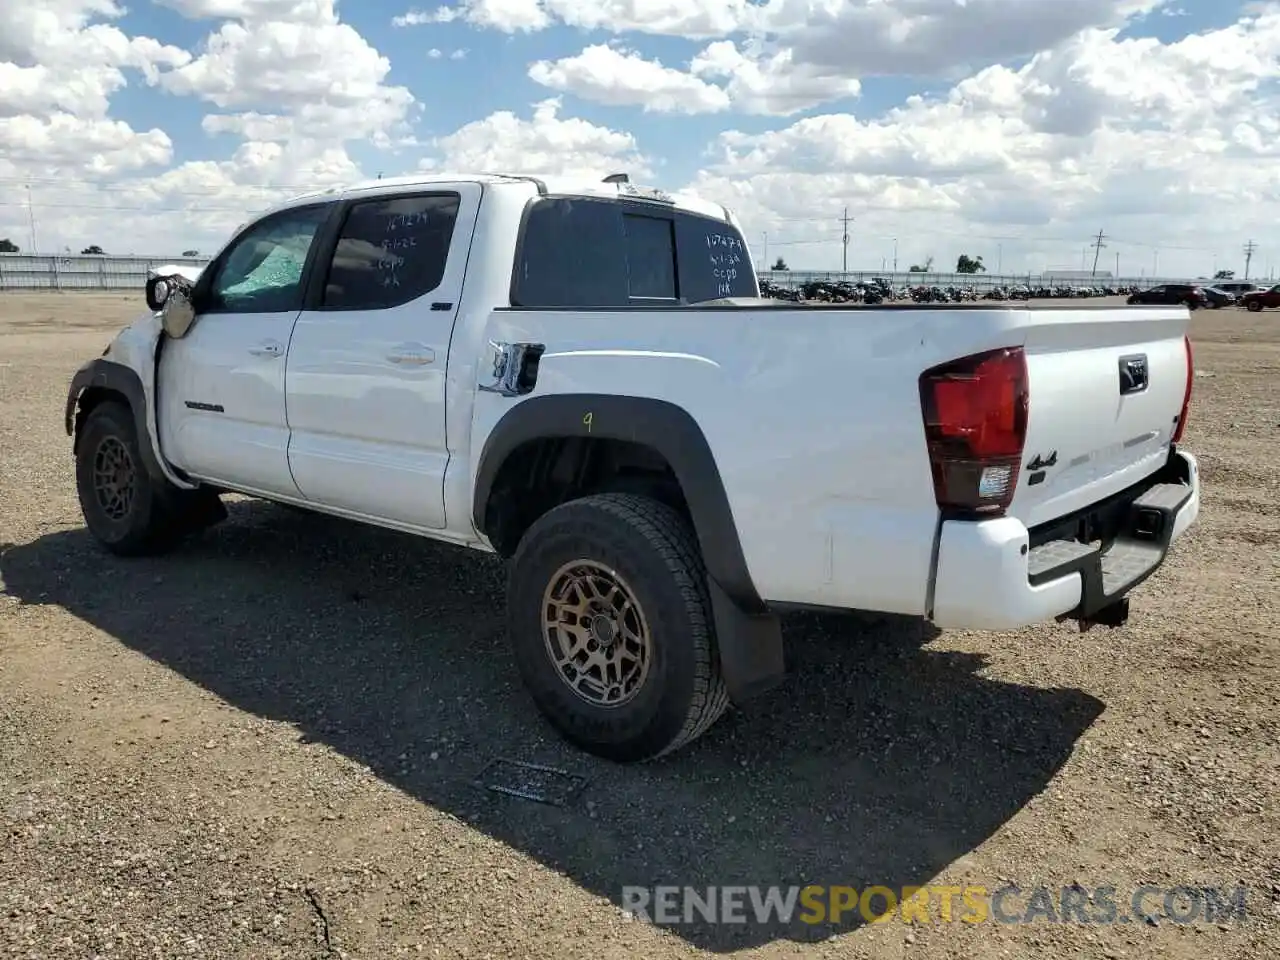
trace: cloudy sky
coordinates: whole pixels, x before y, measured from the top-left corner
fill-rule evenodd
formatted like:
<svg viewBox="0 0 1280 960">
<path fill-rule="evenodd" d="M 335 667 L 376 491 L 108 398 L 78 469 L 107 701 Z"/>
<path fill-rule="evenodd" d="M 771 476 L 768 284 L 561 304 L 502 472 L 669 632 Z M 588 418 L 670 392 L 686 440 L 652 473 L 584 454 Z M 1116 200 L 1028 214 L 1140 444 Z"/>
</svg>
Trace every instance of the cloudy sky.
<svg viewBox="0 0 1280 960">
<path fill-rule="evenodd" d="M 941 267 L 966 252 L 1008 272 L 1092 266 L 1091 235 L 1106 233 L 1099 266 L 1129 274 L 1197 275 L 1243 265 L 1242 245 L 1257 242 L 1253 274 L 1280 271 L 1280 3 L 1201 0 L 454 0 L 451 5 L 390 0 L 0 0 L 0 233 L 29 250 L 34 216 L 38 248 L 170 254 L 189 248 L 212 251 L 243 218 L 287 195 L 330 184 L 421 170 L 632 173 L 632 180 L 691 190 L 735 208 L 758 260 L 783 256 L 794 269 L 839 268 L 842 212 L 850 215 L 849 267 L 882 270 L 932 258 Z"/>
</svg>

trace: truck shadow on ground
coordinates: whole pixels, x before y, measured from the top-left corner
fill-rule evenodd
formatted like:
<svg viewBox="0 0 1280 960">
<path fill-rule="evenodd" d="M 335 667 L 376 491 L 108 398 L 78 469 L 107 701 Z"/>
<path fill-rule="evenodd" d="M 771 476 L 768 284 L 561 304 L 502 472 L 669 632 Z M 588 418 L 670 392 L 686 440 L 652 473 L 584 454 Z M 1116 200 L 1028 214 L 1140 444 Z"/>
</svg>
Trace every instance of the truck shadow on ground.
<svg viewBox="0 0 1280 960">
<path fill-rule="evenodd" d="M 791 677 L 782 689 L 725 718 L 702 740 L 662 762 L 623 768 L 569 749 L 544 725 L 521 688 L 503 636 L 504 566 L 492 557 L 249 500 L 232 504 L 230 520 L 164 558 L 126 561 L 109 557 L 80 529 L 58 532 L 3 552 L 0 567 L 8 593 L 30 604 L 57 604 L 245 711 L 295 725 L 305 738 L 326 743 L 427 804 L 448 811 L 621 906 L 623 886 L 826 885 L 921 885 L 992 834 L 1046 786 L 1103 706 L 1082 691 L 1028 687 L 982 678 L 980 656 L 925 648 L 937 632 L 912 619 L 793 615 L 785 621 Z M 589 778 L 583 793 L 562 808 L 486 791 L 473 778 L 498 757 L 552 765 Z M 801 922 L 673 926 L 672 931 L 699 948 L 725 952 L 777 940 L 815 940 L 862 922 L 854 912 L 840 928 Z"/>
</svg>

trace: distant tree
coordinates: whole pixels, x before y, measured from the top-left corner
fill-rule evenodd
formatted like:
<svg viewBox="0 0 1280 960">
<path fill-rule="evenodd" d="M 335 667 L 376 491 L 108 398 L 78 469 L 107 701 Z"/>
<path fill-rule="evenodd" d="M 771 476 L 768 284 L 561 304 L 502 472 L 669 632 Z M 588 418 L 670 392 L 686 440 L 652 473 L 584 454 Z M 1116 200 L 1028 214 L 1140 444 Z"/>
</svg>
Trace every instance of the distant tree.
<svg viewBox="0 0 1280 960">
<path fill-rule="evenodd" d="M 771 269 L 774 271 L 787 271 L 790 269 L 782 257 L 778 257 Z"/>
<path fill-rule="evenodd" d="M 81 251 L 81 255 L 104 255 L 105 251 L 98 245 L 90 245 Z"/>
<path fill-rule="evenodd" d="M 1234 270 L 1219 270 L 1213 277 L 1214 280 L 1230 280 L 1234 279 Z"/>
<path fill-rule="evenodd" d="M 19 247 L 8 238 L 4 238 L 0 238 L 0 253 L 19 253 Z"/>
<path fill-rule="evenodd" d="M 932 272 L 934 259 L 931 255 L 925 261 L 923 265 L 918 264 L 910 266 L 909 272 L 914 273 L 927 273 Z"/>
<path fill-rule="evenodd" d="M 961 254 L 958 259 L 956 267 L 956 273 L 961 274 L 975 274 L 979 272 L 985 272 L 986 268 L 984 264 L 981 256 L 971 258 L 966 254 Z"/>
<path fill-rule="evenodd" d="M 182 252 L 182 257 L 195 257 L 199 255 L 199 251 L 193 249 L 191 250 L 186 250 Z"/>
</svg>

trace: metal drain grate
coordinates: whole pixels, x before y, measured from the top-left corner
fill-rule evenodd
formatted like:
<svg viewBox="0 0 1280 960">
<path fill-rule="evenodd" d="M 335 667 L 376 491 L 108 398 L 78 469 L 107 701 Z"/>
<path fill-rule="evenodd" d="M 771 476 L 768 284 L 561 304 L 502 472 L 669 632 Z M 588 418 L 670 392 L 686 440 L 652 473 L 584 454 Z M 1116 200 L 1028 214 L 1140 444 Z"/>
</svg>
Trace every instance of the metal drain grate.
<svg viewBox="0 0 1280 960">
<path fill-rule="evenodd" d="M 499 758 L 495 758 L 481 771 L 474 782 L 487 790 L 555 806 L 564 806 L 576 796 L 588 783 L 585 777 L 552 767 Z"/>
</svg>

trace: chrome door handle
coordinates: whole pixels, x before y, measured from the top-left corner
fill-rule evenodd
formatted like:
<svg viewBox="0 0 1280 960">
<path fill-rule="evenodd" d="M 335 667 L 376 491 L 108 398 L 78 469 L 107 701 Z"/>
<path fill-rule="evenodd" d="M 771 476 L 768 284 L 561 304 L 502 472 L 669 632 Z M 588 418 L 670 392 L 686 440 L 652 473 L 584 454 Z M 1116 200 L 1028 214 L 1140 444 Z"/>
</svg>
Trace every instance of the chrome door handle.
<svg viewBox="0 0 1280 960">
<path fill-rule="evenodd" d="M 279 357 L 284 351 L 283 344 L 276 341 L 266 341 L 249 349 L 251 355 L 258 356 Z"/>
<path fill-rule="evenodd" d="M 405 365 L 425 365 L 434 362 L 435 354 L 433 350 L 427 347 L 406 346 L 395 349 L 387 355 L 387 359 L 393 363 Z"/>
</svg>

